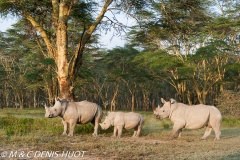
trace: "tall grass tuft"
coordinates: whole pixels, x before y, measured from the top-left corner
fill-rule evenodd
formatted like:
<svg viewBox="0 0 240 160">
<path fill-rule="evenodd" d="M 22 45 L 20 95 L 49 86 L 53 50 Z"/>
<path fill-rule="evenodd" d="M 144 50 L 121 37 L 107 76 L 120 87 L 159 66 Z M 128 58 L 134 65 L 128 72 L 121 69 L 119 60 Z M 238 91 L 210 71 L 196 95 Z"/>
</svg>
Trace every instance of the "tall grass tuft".
<svg viewBox="0 0 240 160">
<path fill-rule="evenodd" d="M 222 120 L 222 125 L 228 127 L 233 127 L 240 126 L 240 120 L 239 120 L 235 118 L 225 118 L 225 116 Z"/>
<path fill-rule="evenodd" d="M 10 136 L 13 135 L 21 135 L 29 133 L 31 131 L 34 121 L 34 119 L 30 118 L 17 118 L 10 116 L 6 116 L 8 117 L 1 117 L 0 120 L 0 128 L 3 128 L 6 135 Z"/>
<path fill-rule="evenodd" d="M 168 122 L 164 120 L 161 122 L 162 127 L 165 129 L 171 128 L 170 127 L 170 126 L 169 122 Z"/>
<path fill-rule="evenodd" d="M 93 125 L 89 123 L 87 124 L 83 124 L 85 125 L 81 124 L 76 126 L 74 132 L 75 133 L 81 133 L 79 134 L 85 133 L 83 134 L 89 133 L 93 133 L 94 129 Z"/>
<path fill-rule="evenodd" d="M 7 136 L 11 136 L 15 135 L 16 136 L 20 136 L 29 134 L 33 134 L 36 132 L 40 132 L 45 135 L 56 134 L 62 134 L 63 130 L 63 126 L 60 118 L 50 119 L 45 118 L 41 119 L 37 118 L 18 118 L 11 116 L 7 116 L 3 117 L 0 117 L 0 127 Z M 76 133 L 82 134 L 83 133 L 93 133 L 93 128 L 92 124 L 86 124 L 84 125 L 77 125 L 74 131 Z"/>
</svg>

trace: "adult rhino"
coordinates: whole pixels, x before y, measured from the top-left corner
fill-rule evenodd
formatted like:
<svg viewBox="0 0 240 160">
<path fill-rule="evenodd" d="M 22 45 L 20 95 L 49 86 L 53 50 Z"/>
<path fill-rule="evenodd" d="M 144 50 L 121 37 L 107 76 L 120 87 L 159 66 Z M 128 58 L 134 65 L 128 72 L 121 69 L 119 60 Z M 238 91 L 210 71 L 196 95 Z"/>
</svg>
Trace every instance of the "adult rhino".
<svg viewBox="0 0 240 160">
<path fill-rule="evenodd" d="M 144 118 L 140 114 L 132 112 L 126 112 L 128 113 L 120 112 L 108 112 L 108 113 L 103 123 L 100 123 L 101 128 L 104 130 L 108 129 L 109 127 L 114 126 L 114 132 L 113 137 L 121 138 L 123 128 L 127 130 L 134 129 L 134 133 L 132 137 L 139 137 L 144 121 Z M 116 135 L 117 133 L 118 131 L 118 136 Z"/>
<path fill-rule="evenodd" d="M 53 118 L 58 116 L 62 117 L 62 121 L 64 128 L 63 136 L 67 134 L 67 122 L 69 125 L 69 132 L 68 136 L 73 136 L 74 129 L 76 124 L 85 124 L 91 122 L 94 126 L 94 131 L 93 136 L 97 136 L 98 132 L 98 127 L 102 117 L 102 110 L 100 106 L 94 103 L 85 100 L 85 101 L 76 102 L 68 101 L 64 99 L 60 100 L 55 98 L 55 103 L 53 107 L 47 107 L 45 104 L 45 108 L 46 112 L 45 117 L 49 118 Z"/>
<path fill-rule="evenodd" d="M 173 99 L 169 99 L 171 100 L 167 102 L 162 98 L 161 99 L 163 106 L 161 107 L 159 106 L 156 108 L 153 100 L 153 105 L 152 105 L 154 113 L 155 118 L 160 119 L 168 118 L 174 123 L 170 139 L 174 139 L 176 133 L 179 138 L 181 136 L 182 128 L 191 129 L 197 129 L 202 128 L 206 126 L 206 130 L 202 138 L 202 139 L 206 139 L 210 134 L 212 129 L 214 130 L 215 134 L 215 139 L 213 140 L 219 140 L 221 135 L 220 126 L 222 119 L 221 113 L 220 112 L 216 107 L 207 105 L 200 104 L 198 105 L 184 105 L 186 104 L 175 102 L 177 101 Z"/>
</svg>

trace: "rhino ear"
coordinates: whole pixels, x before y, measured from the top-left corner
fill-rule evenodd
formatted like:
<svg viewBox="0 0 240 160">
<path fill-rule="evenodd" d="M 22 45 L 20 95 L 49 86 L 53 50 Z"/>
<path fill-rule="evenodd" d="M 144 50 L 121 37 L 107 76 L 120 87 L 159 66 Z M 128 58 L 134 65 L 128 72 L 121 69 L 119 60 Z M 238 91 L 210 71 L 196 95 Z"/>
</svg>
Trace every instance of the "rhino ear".
<svg viewBox="0 0 240 160">
<path fill-rule="evenodd" d="M 175 101 L 172 97 L 170 100 L 171 104 L 172 104 L 176 103 L 176 99 Z"/>
<path fill-rule="evenodd" d="M 55 97 L 55 102 L 60 101 L 62 100 L 58 97 Z"/>
<path fill-rule="evenodd" d="M 162 98 L 161 97 L 161 102 L 164 104 L 166 101 Z"/>
</svg>

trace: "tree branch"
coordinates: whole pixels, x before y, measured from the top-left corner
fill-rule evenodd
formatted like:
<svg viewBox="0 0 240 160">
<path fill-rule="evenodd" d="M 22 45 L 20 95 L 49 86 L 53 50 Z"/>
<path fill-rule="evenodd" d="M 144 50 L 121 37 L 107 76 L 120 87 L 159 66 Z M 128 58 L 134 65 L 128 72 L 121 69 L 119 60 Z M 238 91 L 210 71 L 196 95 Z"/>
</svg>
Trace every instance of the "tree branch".
<svg viewBox="0 0 240 160">
<path fill-rule="evenodd" d="M 50 52 L 50 57 L 54 58 L 56 55 L 56 49 L 51 43 L 47 35 L 47 34 L 43 28 L 36 22 L 32 16 L 30 16 L 30 14 L 24 11 L 23 12 L 23 17 L 24 17 L 30 21 L 30 22 L 33 26 L 41 35 L 47 47 L 49 54 Z"/>
</svg>

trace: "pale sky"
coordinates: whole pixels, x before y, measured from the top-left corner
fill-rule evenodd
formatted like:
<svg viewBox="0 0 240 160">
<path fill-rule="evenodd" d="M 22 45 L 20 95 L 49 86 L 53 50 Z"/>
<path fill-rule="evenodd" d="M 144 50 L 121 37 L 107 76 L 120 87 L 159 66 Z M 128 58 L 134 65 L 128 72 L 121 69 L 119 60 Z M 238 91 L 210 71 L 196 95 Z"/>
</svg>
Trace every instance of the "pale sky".
<svg viewBox="0 0 240 160">
<path fill-rule="evenodd" d="M 105 48 L 111 49 L 118 46 L 123 47 L 125 43 L 125 41 L 121 39 L 122 38 L 117 36 L 113 37 L 112 38 L 113 33 L 113 29 L 110 33 L 109 31 L 108 34 L 104 34 L 104 32 L 101 37 L 100 42 L 104 45 L 104 49 Z M 10 18 L 6 18 L 8 19 L 0 19 L 0 31 L 2 32 L 6 31 L 6 30 L 11 28 L 11 25 L 15 23 L 16 20 L 14 18 L 13 20 Z M 123 16 L 119 17 L 119 21 L 125 21 L 123 20 L 127 17 L 121 17 Z M 126 23 L 130 23 L 128 22 L 125 20 Z M 123 34 L 125 34 L 124 32 Z"/>
<path fill-rule="evenodd" d="M 15 18 L 14 20 L 10 20 L 12 19 L 10 18 L 6 19 L 0 19 L 0 31 L 3 32 L 8 29 L 12 27 L 11 26 L 14 22 L 15 24 Z"/>
</svg>

